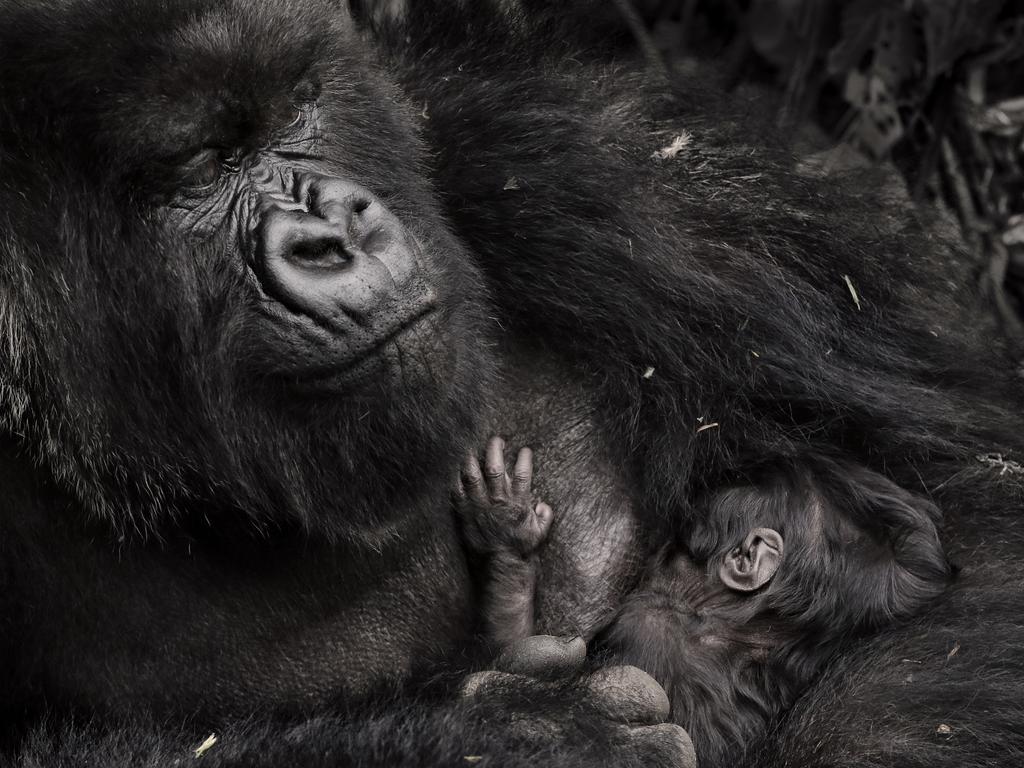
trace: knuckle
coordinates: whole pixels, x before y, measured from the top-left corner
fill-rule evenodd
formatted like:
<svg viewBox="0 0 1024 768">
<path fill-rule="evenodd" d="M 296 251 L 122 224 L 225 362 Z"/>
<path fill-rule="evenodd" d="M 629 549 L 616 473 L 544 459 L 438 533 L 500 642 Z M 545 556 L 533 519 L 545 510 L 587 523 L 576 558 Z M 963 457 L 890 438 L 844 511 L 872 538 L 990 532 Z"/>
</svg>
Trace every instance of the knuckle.
<svg viewBox="0 0 1024 768">
<path fill-rule="evenodd" d="M 620 691 L 633 691 L 637 692 L 658 690 L 662 690 L 660 685 L 651 675 L 635 666 L 624 665 L 603 668 L 596 671 L 591 677 L 591 686 L 598 690 L 606 689 Z"/>
<path fill-rule="evenodd" d="M 465 491 L 476 490 L 482 485 L 482 478 L 477 475 L 464 477 L 463 482 Z"/>
<path fill-rule="evenodd" d="M 506 674 L 496 671 L 485 671 L 468 675 L 463 681 L 459 689 L 459 696 L 465 698 L 470 698 L 485 692 L 488 688 L 492 688 L 508 677 Z"/>
<path fill-rule="evenodd" d="M 679 725 L 663 723 L 629 729 L 629 741 L 645 753 L 656 759 L 658 765 L 668 766 L 672 768 L 696 768 L 697 760 L 693 743 L 687 731 Z"/>
<path fill-rule="evenodd" d="M 631 722 L 661 722 L 669 716 L 670 704 L 667 694 L 659 683 L 651 676 L 638 668 L 630 666 L 617 666 L 600 669 L 591 675 L 588 686 L 599 708 L 607 712 L 611 716 Z"/>
</svg>

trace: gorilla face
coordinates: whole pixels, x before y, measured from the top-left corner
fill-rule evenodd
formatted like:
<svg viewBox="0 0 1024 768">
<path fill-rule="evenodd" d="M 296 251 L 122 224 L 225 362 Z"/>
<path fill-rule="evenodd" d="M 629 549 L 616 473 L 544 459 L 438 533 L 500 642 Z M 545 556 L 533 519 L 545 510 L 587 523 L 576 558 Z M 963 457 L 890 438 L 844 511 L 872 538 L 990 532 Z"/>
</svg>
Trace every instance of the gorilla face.
<svg viewBox="0 0 1024 768">
<path fill-rule="evenodd" d="M 238 513 L 260 526 L 292 520 L 330 534 L 368 535 L 387 527 L 402 504 L 446 476 L 444 466 L 472 437 L 492 363 L 476 340 L 483 325 L 481 278 L 446 226 L 423 170 L 424 156 L 409 106 L 369 63 L 350 20 L 333 3 L 304 3 L 301 16 L 289 2 L 88 2 L 60 3 L 64 26 L 52 29 L 55 2 L 14 7 L 0 33 L 0 102 L 14 106 L 0 116 L 0 289 L 8 300 L 0 317 L 7 338 L 0 389 L 17 431 L 28 434 L 69 490 L 117 526 L 144 530 L 184 508 Z"/>
<path fill-rule="evenodd" d="M 419 244 L 383 204 L 364 188 L 343 179 L 287 168 L 267 168 L 252 184 L 254 191 L 239 218 L 253 222 L 240 225 L 240 234 L 256 232 L 254 270 L 267 297 L 273 297 L 269 326 L 287 334 L 286 344 L 309 339 L 316 358 L 299 361 L 298 374 L 336 373 L 343 381 L 365 363 L 381 361 L 380 349 L 391 343 L 401 349 L 402 332 L 414 333 L 437 308 L 437 292 L 424 274 Z M 253 250 L 247 243 L 244 252 Z"/>
<path fill-rule="evenodd" d="M 377 196 L 342 172 L 335 171 L 320 153 L 308 125 L 319 122 L 320 107 L 299 110 L 288 137 L 259 149 L 246 148 L 244 138 L 236 146 L 201 149 L 185 166 L 193 181 L 179 188 L 170 206 L 169 231 L 188 231 L 193 238 L 215 240 L 225 252 L 237 254 L 234 265 L 248 283 L 262 310 L 248 352 L 265 354 L 269 371 L 296 381 L 297 385 L 345 393 L 369 379 L 398 379 L 409 385 L 435 374 L 448 375 L 455 362 L 431 347 L 429 356 L 419 355 L 438 330 L 440 276 L 431 261 L 437 244 L 415 237 Z"/>
</svg>

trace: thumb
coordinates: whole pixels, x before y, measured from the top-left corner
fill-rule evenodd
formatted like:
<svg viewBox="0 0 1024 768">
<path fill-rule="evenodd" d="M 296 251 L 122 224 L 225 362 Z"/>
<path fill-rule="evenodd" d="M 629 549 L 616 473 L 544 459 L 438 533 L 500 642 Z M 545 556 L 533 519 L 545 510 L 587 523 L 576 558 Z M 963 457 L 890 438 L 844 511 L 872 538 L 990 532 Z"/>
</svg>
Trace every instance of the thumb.
<svg viewBox="0 0 1024 768">
<path fill-rule="evenodd" d="M 582 668 L 586 657 L 586 642 L 580 637 L 565 638 L 548 635 L 534 635 L 515 642 L 499 655 L 495 662 L 495 668 L 502 671 L 538 678 L 553 678 L 571 675 Z"/>
</svg>

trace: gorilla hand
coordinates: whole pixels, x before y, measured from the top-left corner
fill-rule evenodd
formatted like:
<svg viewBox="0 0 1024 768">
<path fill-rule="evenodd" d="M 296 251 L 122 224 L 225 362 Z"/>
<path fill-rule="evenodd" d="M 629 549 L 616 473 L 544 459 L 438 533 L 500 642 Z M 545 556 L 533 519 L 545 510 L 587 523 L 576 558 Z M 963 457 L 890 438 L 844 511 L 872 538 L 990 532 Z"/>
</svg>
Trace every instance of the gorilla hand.
<svg viewBox="0 0 1024 768">
<path fill-rule="evenodd" d="M 579 675 L 585 662 L 586 646 L 581 638 L 566 640 L 552 636 L 536 635 L 519 641 L 508 648 L 495 662 L 496 669 L 468 675 L 462 686 L 460 695 L 491 711 L 496 719 L 504 719 L 509 730 L 531 741 L 541 735 L 557 744 L 559 753 L 572 745 L 604 752 L 601 764 L 619 766 L 643 765 L 670 768 L 695 768 L 697 761 L 690 737 L 682 727 L 665 723 L 669 713 L 669 701 L 663 689 L 651 676 L 636 667 L 622 666 L 604 668 L 580 680 Z"/>
</svg>

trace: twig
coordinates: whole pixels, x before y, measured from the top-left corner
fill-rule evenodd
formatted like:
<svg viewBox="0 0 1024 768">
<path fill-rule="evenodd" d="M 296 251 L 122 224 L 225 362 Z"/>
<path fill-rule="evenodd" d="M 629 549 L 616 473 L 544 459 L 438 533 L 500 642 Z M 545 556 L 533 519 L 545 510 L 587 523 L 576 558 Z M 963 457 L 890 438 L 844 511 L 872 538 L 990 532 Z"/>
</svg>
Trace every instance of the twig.
<svg viewBox="0 0 1024 768">
<path fill-rule="evenodd" d="M 990 247 L 992 254 L 988 270 L 988 282 L 997 311 L 1005 331 L 1020 351 L 1024 351 L 1024 324 L 1006 296 L 1006 276 L 1010 258 L 1008 248 L 997 238 L 987 238 L 990 242 Z"/>
<path fill-rule="evenodd" d="M 956 210 L 965 238 L 976 249 L 981 246 L 980 233 L 985 229 L 978 217 L 975 203 L 968 182 L 965 177 L 953 146 L 948 137 L 943 136 L 941 140 L 940 149 L 942 160 L 942 167 L 952 191 Z"/>
<path fill-rule="evenodd" d="M 612 0 L 634 37 L 650 69 L 670 83 L 672 82 L 671 74 L 665 61 L 655 43 L 643 20 L 630 0 Z"/>
</svg>

